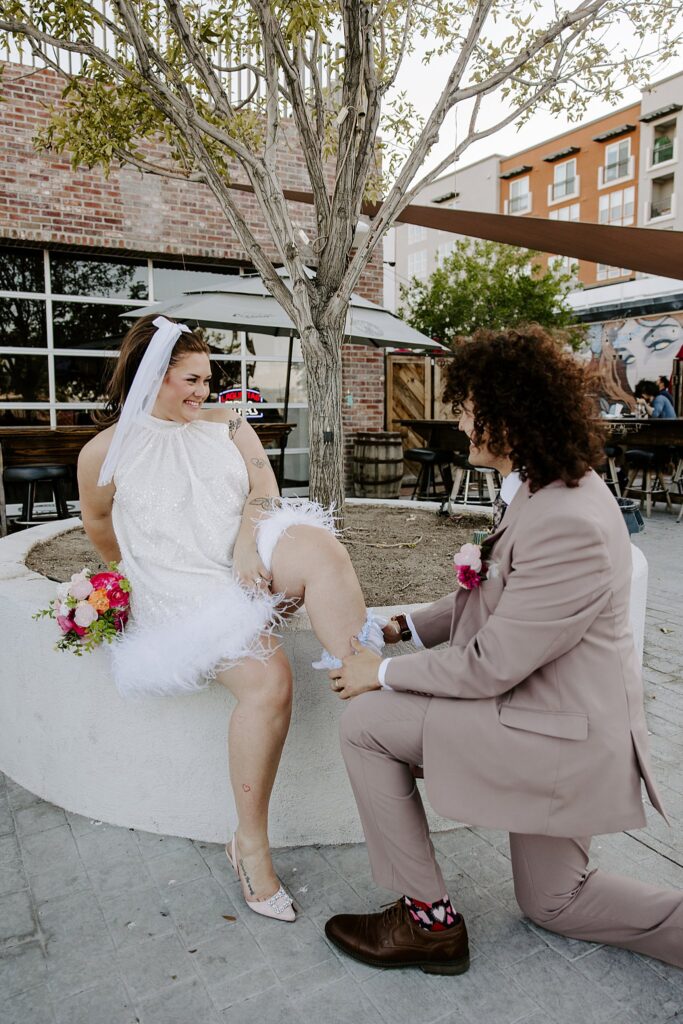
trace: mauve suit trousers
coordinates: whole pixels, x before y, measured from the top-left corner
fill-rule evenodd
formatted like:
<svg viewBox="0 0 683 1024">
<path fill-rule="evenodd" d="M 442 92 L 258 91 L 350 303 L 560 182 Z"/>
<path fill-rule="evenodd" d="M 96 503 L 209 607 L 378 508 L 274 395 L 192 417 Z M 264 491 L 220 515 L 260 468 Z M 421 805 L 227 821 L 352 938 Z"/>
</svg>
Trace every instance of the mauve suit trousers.
<svg viewBox="0 0 683 1024">
<path fill-rule="evenodd" d="M 364 829 L 373 877 L 380 887 L 430 902 L 442 897 L 447 890 L 432 844 L 422 801 L 410 765 L 423 764 L 423 723 L 431 698 L 418 694 L 378 691 L 355 697 L 346 707 L 341 724 L 342 750 Z M 683 891 L 668 890 L 588 867 L 591 836 L 565 837 L 510 833 L 510 849 L 515 892 L 520 908 L 529 919 L 549 930 L 568 937 L 616 945 L 683 968 Z M 460 780 L 454 775 L 452 785 L 457 788 Z M 457 909 L 457 893 L 450 894 Z"/>
</svg>

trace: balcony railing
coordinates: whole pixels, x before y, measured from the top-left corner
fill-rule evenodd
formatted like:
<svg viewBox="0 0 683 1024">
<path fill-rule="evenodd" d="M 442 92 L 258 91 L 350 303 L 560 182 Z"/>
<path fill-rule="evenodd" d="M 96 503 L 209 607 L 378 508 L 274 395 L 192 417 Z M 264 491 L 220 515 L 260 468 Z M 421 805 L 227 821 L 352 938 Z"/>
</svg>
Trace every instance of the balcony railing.
<svg viewBox="0 0 683 1024">
<path fill-rule="evenodd" d="M 666 137 L 662 136 L 655 140 L 652 153 L 652 166 L 674 159 L 675 151 L 675 142 L 674 138 Z"/>
<path fill-rule="evenodd" d="M 650 220 L 671 215 L 673 214 L 674 198 L 673 193 L 666 197 L 654 200 L 650 203 Z"/>
<path fill-rule="evenodd" d="M 506 213 L 515 214 L 519 214 L 531 211 L 532 199 L 532 194 L 529 192 L 518 196 L 511 197 L 506 203 Z"/>
<path fill-rule="evenodd" d="M 632 155 L 627 159 L 614 162 L 599 167 L 598 172 L 598 187 L 601 188 L 619 181 L 628 179 L 634 176 L 635 160 Z"/>
<path fill-rule="evenodd" d="M 573 198 L 579 195 L 580 189 L 580 175 L 575 175 L 574 177 L 566 179 L 562 181 L 554 183 L 548 185 L 548 193 L 547 200 L 548 204 L 560 201 L 564 199 Z"/>
</svg>

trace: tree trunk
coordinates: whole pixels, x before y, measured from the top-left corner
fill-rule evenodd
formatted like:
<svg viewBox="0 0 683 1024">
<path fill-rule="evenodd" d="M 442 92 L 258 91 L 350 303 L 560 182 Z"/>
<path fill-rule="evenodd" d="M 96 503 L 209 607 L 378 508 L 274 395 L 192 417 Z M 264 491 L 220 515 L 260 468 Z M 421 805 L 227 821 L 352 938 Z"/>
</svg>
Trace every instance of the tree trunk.
<svg viewBox="0 0 683 1024">
<path fill-rule="evenodd" d="M 317 330 L 311 327 L 302 335 L 302 345 L 306 374 L 309 410 L 310 464 L 310 497 L 325 507 L 333 507 L 337 519 L 341 522 L 344 512 L 344 445 L 341 402 L 342 372 L 341 346 L 343 338 L 344 320 L 332 329 L 328 328 Z"/>
</svg>

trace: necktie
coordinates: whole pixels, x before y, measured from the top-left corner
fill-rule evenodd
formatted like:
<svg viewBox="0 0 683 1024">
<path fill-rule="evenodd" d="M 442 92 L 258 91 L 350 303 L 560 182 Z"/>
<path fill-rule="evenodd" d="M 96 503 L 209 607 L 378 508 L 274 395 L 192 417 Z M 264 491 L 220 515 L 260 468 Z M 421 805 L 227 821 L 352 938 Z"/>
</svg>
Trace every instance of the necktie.
<svg viewBox="0 0 683 1024">
<path fill-rule="evenodd" d="M 498 529 L 506 509 L 507 509 L 508 505 L 499 494 L 494 500 L 492 504 L 493 516 L 493 527 L 494 531 Z"/>
</svg>

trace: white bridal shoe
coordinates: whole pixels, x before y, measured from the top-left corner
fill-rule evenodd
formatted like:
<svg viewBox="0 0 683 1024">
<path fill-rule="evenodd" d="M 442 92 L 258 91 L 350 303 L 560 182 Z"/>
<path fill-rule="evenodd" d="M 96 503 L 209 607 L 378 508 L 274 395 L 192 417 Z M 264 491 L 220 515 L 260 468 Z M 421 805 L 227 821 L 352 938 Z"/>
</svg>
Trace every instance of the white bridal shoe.
<svg viewBox="0 0 683 1024">
<path fill-rule="evenodd" d="M 244 893 L 244 880 L 239 869 L 239 863 L 236 845 L 236 835 L 232 836 L 231 844 L 225 846 L 226 855 L 242 887 L 242 891 L 248 907 L 256 913 L 266 917 L 291 923 L 296 920 L 296 912 L 293 906 L 293 900 L 281 885 L 277 891 L 268 899 L 261 901 L 253 901 L 248 899 Z"/>
</svg>

